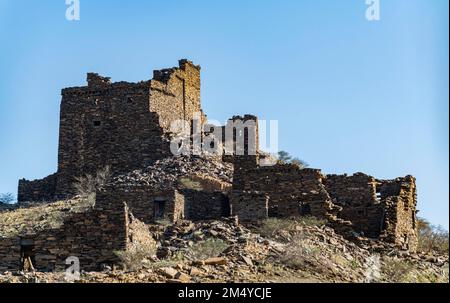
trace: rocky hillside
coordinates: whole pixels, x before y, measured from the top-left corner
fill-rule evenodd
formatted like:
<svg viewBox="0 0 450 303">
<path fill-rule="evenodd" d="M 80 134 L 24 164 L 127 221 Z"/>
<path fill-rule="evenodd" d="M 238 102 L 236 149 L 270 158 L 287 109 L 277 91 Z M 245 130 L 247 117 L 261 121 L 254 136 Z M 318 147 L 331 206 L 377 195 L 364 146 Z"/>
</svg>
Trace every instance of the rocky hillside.
<svg viewBox="0 0 450 303">
<path fill-rule="evenodd" d="M 149 229 L 155 242 L 152 248 L 146 247 L 145 251 L 139 248 L 121 256 L 124 263 L 116 268 L 105 267 L 102 272 L 82 272 L 79 283 L 104 282 L 175 282 L 179 283 L 200 282 L 443 282 L 448 283 L 448 255 L 438 256 L 419 254 L 397 251 L 392 247 L 361 238 L 356 243 L 350 242 L 337 234 L 331 229 L 315 218 L 304 218 L 296 220 L 269 219 L 257 225 L 247 226 L 238 225 L 232 217 L 223 221 L 193 222 L 183 221 L 173 225 L 150 225 Z M 0 282 L 57 282 L 64 281 L 64 273 L 44 273 L 2 272 L 0 276 Z"/>
</svg>

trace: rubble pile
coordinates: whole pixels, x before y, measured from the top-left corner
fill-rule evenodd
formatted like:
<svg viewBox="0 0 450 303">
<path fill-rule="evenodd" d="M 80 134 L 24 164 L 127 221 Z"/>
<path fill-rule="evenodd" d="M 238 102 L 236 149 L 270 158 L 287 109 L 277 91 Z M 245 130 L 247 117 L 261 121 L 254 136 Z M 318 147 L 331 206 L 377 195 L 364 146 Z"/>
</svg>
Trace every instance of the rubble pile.
<svg viewBox="0 0 450 303">
<path fill-rule="evenodd" d="M 228 183 L 232 183 L 233 165 L 229 163 L 222 162 L 221 157 L 211 156 L 182 156 L 170 157 L 156 161 L 154 164 L 144 169 L 136 170 L 124 175 L 113 178 L 110 184 L 118 184 L 130 186 L 151 185 L 158 187 L 162 186 L 167 187 L 175 183 L 181 177 L 195 175 L 204 175 Z"/>
</svg>

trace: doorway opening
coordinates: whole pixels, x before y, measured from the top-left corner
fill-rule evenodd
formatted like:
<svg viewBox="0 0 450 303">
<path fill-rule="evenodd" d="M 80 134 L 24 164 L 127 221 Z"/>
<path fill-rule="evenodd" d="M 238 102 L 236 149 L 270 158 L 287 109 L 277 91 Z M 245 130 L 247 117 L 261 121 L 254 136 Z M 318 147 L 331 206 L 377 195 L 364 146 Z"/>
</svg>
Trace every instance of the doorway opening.
<svg viewBox="0 0 450 303">
<path fill-rule="evenodd" d="M 156 221 L 164 219 L 165 210 L 166 206 L 166 199 L 162 198 L 155 198 L 154 201 L 154 220 Z"/>
<path fill-rule="evenodd" d="M 26 271 L 34 271 L 35 269 L 35 249 L 34 240 L 30 239 L 21 239 L 20 244 L 20 258 L 21 270 Z"/>
</svg>

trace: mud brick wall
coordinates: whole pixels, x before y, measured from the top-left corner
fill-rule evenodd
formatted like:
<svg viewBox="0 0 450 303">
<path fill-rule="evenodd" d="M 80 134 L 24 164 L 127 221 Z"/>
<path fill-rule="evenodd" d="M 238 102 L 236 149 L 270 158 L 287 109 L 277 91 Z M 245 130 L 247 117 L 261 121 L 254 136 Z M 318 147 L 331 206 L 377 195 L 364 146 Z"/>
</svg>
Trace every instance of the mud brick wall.
<svg viewBox="0 0 450 303">
<path fill-rule="evenodd" d="M 96 209 L 101 209 L 123 204 L 126 202 L 130 210 L 136 218 L 148 224 L 155 222 L 154 203 L 155 199 L 163 199 L 165 202 L 165 207 L 164 218 L 172 222 L 184 217 L 184 211 L 185 207 L 184 202 L 184 196 L 173 189 L 165 190 L 159 190 L 155 191 L 151 186 L 144 186 L 125 185 L 121 186 L 108 186 L 98 191 L 96 198 Z"/>
<path fill-rule="evenodd" d="M 266 193 L 262 192 L 254 191 L 247 191 L 239 190 L 237 191 L 232 191 L 230 194 L 230 201 L 231 215 L 238 217 L 239 222 L 253 222 L 258 220 L 262 220 L 268 218 L 269 214 L 269 197 Z"/>
<path fill-rule="evenodd" d="M 228 196 L 222 192 L 210 192 L 191 190 L 183 190 L 182 192 L 185 196 L 185 211 L 186 219 L 195 221 L 198 220 L 207 220 L 218 219 L 230 216 L 230 208 Z"/>
<path fill-rule="evenodd" d="M 19 180 L 18 191 L 18 201 L 21 202 L 29 201 L 38 202 L 47 201 L 51 201 L 55 198 L 55 194 L 57 177 L 56 173 L 42 179 L 38 180 L 30 181 L 23 179 Z"/>
<path fill-rule="evenodd" d="M 385 230 L 382 236 L 385 240 L 396 244 L 398 246 L 413 251 L 417 250 L 418 241 L 417 236 L 417 226 L 416 205 L 417 203 L 415 178 L 411 176 L 406 176 L 406 177 L 393 180 L 380 180 L 378 187 L 381 194 L 381 198 L 385 205 Z"/>
</svg>

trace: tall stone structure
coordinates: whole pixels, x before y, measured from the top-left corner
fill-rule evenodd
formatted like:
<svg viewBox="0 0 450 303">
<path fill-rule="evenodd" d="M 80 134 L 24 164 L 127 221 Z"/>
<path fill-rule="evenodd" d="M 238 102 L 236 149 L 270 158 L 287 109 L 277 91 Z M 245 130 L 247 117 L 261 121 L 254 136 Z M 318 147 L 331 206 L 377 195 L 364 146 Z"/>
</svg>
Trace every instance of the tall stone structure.
<svg viewBox="0 0 450 303">
<path fill-rule="evenodd" d="M 326 220 L 339 233 L 353 237 L 357 235 L 385 241 L 406 249 L 415 250 L 417 246 L 416 191 L 415 179 L 411 176 L 389 180 L 380 180 L 362 173 L 351 175 L 325 175 L 319 169 L 301 168 L 294 164 L 278 162 L 274 165 L 268 165 L 259 149 L 258 118 L 252 115 L 232 117 L 225 126 L 221 126 L 222 140 L 226 151 L 221 160 L 234 164 L 232 188 L 225 190 L 220 182 L 199 190 L 176 188 L 165 183 L 162 190 L 151 183 L 140 185 L 113 183 L 97 192 L 97 205 L 109 205 L 113 214 L 118 210 L 122 217 L 124 200 L 128 203 L 131 211 L 141 221 L 147 223 L 163 218 L 175 221 L 182 219 L 219 219 L 224 216 L 235 215 L 241 222 L 256 221 L 270 217 L 291 217 L 312 215 Z M 75 193 L 74 182 L 77 177 L 95 173 L 108 165 L 114 175 L 125 174 L 147 167 L 157 160 L 171 156 L 170 140 L 177 135 L 171 127 L 172 121 L 187 121 L 189 130 L 194 133 L 200 118 L 200 126 L 206 125 L 206 117 L 201 110 L 200 93 L 200 67 L 184 59 L 179 61 L 179 67 L 154 71 L 153 79 L 136 83 L 120 82 L 112 83 L 109 78 L 92 73 L 87 74 L 87 86 L 62 89 L 58 160 L 58 171 L 44 179 L 32 181 L 19 180 L 18 201 L 49 201 L 70 196 Z M 201 129 L 200 137 L 204 138 L 206 131 Z M 193 135 L 188 142 L 193 143 L 195 139 Z"/>
<path fill-rule="evenodd" d="M 144 167 L 165 156 L 170 152 L 169 145 L 171 123 L 176 120 L 191 121 L 196 113 L 200 113 L 201 119 L 205 119 L 201 109 L 200 96 L 200 67 L 185 59 L 181 59 L 178 67 L 153 71 L 153 79 L 136 83 L 122 82 L 112 83 L 110 79 L 94 73 L 87 73 L 87 86 L 66 88 L 62 90 L 62 99 L 61 103 L 58 160 L 58 169 L 56 173 L 41 180 L 29 181 L 23 179 L 19 181 L 18 201 L 44 201 L 66 197 L 74 193 L 73 183 L 75 177 L 91 174 L 106 166 L 110 166 L 113 174 L 125 173 L 131 170 Z"/>
</svg>

